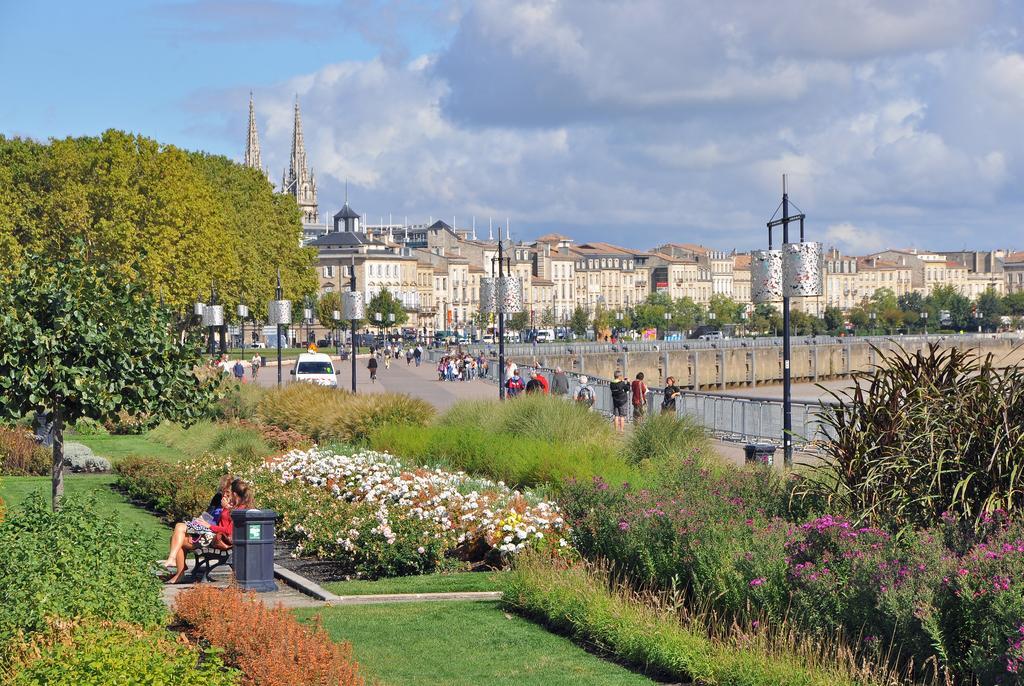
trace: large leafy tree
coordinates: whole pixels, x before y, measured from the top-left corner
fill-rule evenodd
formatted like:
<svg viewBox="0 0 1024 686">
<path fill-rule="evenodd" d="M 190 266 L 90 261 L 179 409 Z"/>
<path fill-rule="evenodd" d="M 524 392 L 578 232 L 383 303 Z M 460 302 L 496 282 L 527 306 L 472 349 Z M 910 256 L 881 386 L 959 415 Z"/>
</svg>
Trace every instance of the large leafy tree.
<svg viewBox="0 0 1024 686">
<path fill-rule="evenodd" d="M 408 321 L 408 316 L 400 300 L 385 288 L 372 297 L 366 308 L 370 324 L 380 328 L 401 326 Z M 390 321 L 389 315 L 394 315 L 394 321 Z M 377 319 L 377 314 L 381 315 L 379 323 Z"/>
<path fill-rule="evenodd" d="M 576 336 L 582 336 L 586 334 L 590 324 L 590 319 L 586 310 L 581 306 L 577 305 L 573 312 L 570 321 L 570 327 Z"/>
<path fill-rule="evenodd" d="M 280 267 L 286 297 L 294 300 L 316 291 L 313 250 L 300 248 L 301 224 L 299 211 L 292 197 L 273 193 L 273 187 L 259 171 L 246 168 L 223 157 L 189 152 L 140 136 L 109 129 L 99 137 L 66 138 L 45 143 L 0 137 L 0 255 L 0 274 L 15 267 L 25 255 L 66 250 L 76 241 L 84 244 L 87 258 L 137 282 L 178 312 L 182 324 L 192 302 L 207 295 L 214 280 L 228 313 L 243 299 L 255 313 L 264 312 L 276 284 L 274 274 Z"/>
<path fill-rule="evenodd" d="M 142 287 L 111 268 L 101 267 L 85 259 L 86 246 L 75 242 L 66 256 L 28 255 L 8 279 L 0 280 L 0 418 L 13 419 L 32 414 L 46 416 L 53 422 L 53 506 L 58 508 L 63 492 L 63 427 L 83 417 L 102 421 L 114 419 L 122 412 L 155 420 L 167 418 L 189 422 L 204 413 L 215 394 L 211 384 L 196 376 L 202 357 L 198 340 L 180 341 L 172 332 L 171 316 Z"/>
<path fill-rule="evenodd" d="M 708 311 L 714 313 L 716 323 L 723 324 L 736 323 L 740 321 L 744 306 L 731 298 L 723 294 L 715 294 L 711 296 L 708 305 Z"/>
</svg>

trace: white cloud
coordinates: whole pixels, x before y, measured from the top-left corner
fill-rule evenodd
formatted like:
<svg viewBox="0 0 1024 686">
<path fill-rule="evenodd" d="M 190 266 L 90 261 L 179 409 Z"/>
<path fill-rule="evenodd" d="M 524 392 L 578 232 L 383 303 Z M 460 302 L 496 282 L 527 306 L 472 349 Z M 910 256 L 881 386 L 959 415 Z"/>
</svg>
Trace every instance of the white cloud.
<svg viewBox="0 0 1024 686">
<path fill-rule="evenodd" d="M 453 13 L 459 23 L 449 46 L 434 54 L 333 64 L 269 88 L 257 101 L 265 121 L 264 152 L 277 178 L 289 152 L 294 92 L 300 94 L 309 158 L 319 175 L 324 213 L 337 207 L 344 180 L 353 182 L 353 203 L 371 216 L 412 216 L 506 217 L 533 236 L 550 227 L 570 227 L 578 236 L 648 247 L 671 237 L 742 248 L 763 244 L 763 224 L 778 202 L 781 173 L 791 174 L 791 197 L 809 214 L 809 231 L 852 252 L 876 251 L 888 243 L 922 243 L 955 232 L 1010 243 L 1017 202 L 1004 199 L 1024 173 L 1024 143 L 1017 134 L 1024 104 L 1024 57 L 992 46 L 991 2 L 844 1 L 827 5 L 791 0 L 768 4 L 747 0 L 713 7 L 697 1 L 639 0 L 625 11 L 621 2 L 481 1 Z"/>
</svg>

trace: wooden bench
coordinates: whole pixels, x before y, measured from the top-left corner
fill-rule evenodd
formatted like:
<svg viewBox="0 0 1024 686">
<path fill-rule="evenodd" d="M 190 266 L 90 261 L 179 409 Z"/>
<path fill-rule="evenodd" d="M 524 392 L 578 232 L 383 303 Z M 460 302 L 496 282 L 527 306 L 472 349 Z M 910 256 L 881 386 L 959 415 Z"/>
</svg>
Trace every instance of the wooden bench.
<svg viewBox="0 0 1024 686">
<path fill-rule="evenodd" d="M 192 551 L 195 558 L 195 564 L 191 571 L 192 579 L 194 583 L 199 583 L 210 580 L 209 575 L 215 569 L 225 564 L 230 565 L 231 550 L 211 547 L 200 547 Z"/>
</svg>

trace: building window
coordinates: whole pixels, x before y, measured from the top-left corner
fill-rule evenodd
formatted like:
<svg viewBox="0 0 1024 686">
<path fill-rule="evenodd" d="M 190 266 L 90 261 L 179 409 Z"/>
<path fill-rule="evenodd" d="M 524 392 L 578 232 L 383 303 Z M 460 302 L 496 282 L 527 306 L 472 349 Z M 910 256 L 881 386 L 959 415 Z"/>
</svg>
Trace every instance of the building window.
<svg viewBox="0 0 1024 686">
<path fill-rule="evenodd" d="M 334 269 L 332 265 L 328 265 L 323 267 L 323 274 L 325 278 L 333 278 L 334 274 Z"/>
</svg>

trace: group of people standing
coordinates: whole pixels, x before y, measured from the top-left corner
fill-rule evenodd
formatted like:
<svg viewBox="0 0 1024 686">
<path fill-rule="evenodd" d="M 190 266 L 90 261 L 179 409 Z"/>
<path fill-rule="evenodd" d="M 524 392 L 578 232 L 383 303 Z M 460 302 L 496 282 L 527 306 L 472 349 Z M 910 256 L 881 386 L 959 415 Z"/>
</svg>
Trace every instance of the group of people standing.
<svg viewBox="0 0 1024 686">
<path fill-rule="evenodd" d="M 259 370 L 262 366 L 262 358 L 259 353 L 255 353 L 250 361 L 246 364 L 241 357 L 232 362 L 227 355 L 223 355 L 218 358 L 211 359 L 210 366 L 218 368 L 224 374 L 230 374 L 237 382 L 241 383 L 245 382 L 247 370 L 249 372 L 251 381 L 257 380 Z"/>
<path fill-rule="evenodd" d="M 437 368 L 439 381 L 470 381 L 486 375 L 489 362 L 481 351 L 476 357 L 468 353 L 453 353 L 444 356 L 439 360 Z"/>
</svg>

